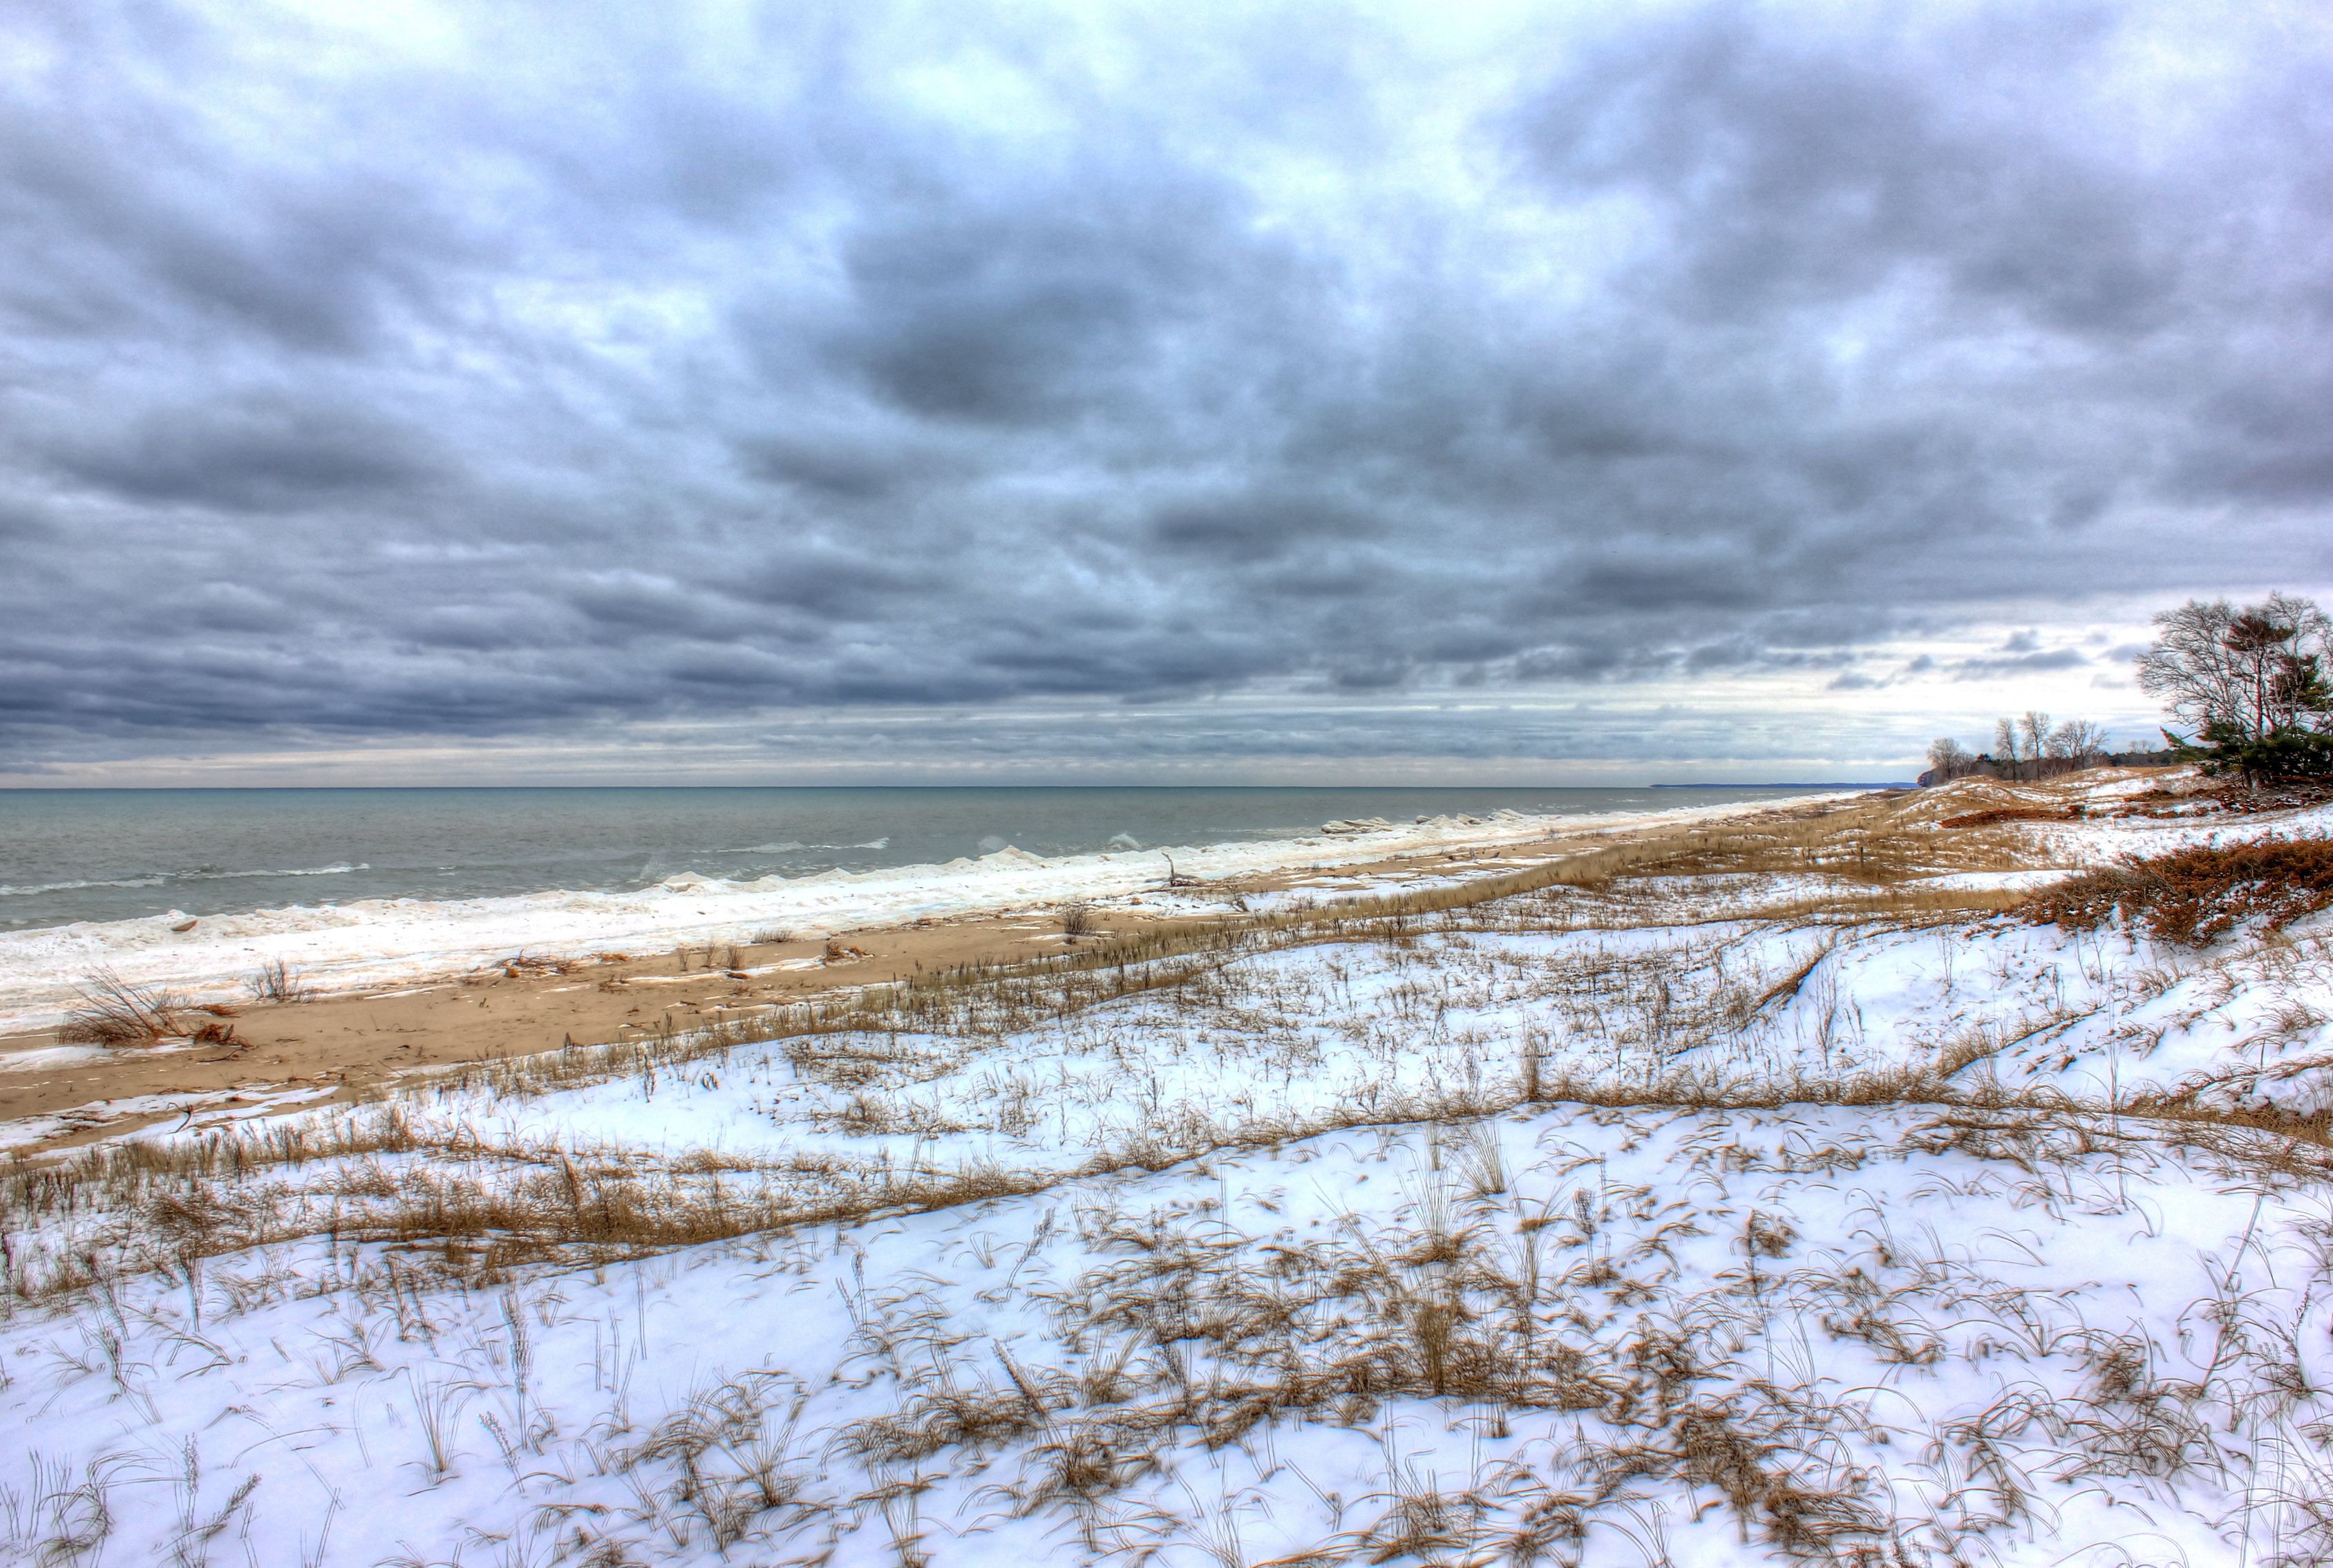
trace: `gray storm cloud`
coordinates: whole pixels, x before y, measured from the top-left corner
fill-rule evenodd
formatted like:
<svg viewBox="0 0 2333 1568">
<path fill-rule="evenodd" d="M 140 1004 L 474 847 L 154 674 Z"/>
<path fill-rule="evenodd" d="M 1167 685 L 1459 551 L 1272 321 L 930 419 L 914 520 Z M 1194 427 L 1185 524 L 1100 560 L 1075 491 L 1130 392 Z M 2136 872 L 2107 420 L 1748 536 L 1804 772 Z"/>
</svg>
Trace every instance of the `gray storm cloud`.
<svg viewBox="0 0 2333 1568">
<path fill-rule="evenodd" d="M 1854 690 L 1856 650 L 1897 634 L 1985 620 L 2000 606 L 2333 580 L 2333 40 L 2315 13 L 2088 6 L 1556 8 L 1455 39 L 1423 13 L 1005 7 L 426 10 L 397 30 L 369 13 L 56 2 L 0 18 L 0 772 L 62 758 L 321 737 L 542 734 L 821 709 L 988 711 L 1070 698 L 1188 716 L 1205 698 L 1277 691 L 1302 726 L 1125 720 L 1076 747 L 1267 754 L 1315 733 L 1323 753 L 1570 754 L 1540 722 L 1429 719 L 1376 700 L 1387 693 L 1537 691 L 1771 669 Z M 2088 661 L 2042 649 L 1935 668 L 1935 682 Z"/>
</svg>

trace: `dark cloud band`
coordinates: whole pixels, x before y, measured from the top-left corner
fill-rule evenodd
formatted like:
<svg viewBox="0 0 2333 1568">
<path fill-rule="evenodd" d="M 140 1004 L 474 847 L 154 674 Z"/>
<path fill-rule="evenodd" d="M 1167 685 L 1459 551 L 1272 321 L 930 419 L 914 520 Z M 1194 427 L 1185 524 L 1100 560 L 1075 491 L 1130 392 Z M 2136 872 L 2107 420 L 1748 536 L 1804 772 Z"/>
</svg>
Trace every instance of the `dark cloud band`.
<svg viewBox="0 0 2333 1568">
<path fill-rule="evenodd" d="M 2332 479 L 2333 49 L 2261 10 L 2186 52 L 2179 7 L 1793 13 L 1728 5 L 1522 22 L 1457 50 L 1419 20 L 1197 12 L 1166 31 L 1146 11 L 842 7 L 490 20 L 454 6 L 404 36 L 250 8 L 121 4 L 14 8 L 0 71 L 0 766 L 244 737 L 557 734 L 621 722 L 901 706 L 994 713 L 1061 698 L 1153 706 L 1271 688 L 1317 718 L 1323 755 L 1534 753 L 1533 722 L 1482 713 L 1465 736 L 1368 699 L 1799 670 L 1811 691 L 2089 668 L 2071 647 L 1863 670 L 1858 649 L 1989 616 L 2003 602 L 2315 583 Z M 1189 744 L 1262 755 L 1286 744 L 1288 720 L 1166 739 L 1113 726 L 1124 755 Z"/>
</svg>

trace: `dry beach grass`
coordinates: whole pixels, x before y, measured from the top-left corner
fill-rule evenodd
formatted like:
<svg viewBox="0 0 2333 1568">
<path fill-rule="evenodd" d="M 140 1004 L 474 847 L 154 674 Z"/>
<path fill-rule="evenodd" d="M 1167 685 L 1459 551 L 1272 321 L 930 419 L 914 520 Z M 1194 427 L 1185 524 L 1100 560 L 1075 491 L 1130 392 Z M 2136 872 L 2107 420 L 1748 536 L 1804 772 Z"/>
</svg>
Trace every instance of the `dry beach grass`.
<svg viewBox="0 0 2333 1568">
<path fill-rule="evenodd" d="M 1473 879 L 1109 933 L 1106 905 L 1074 948 L 942 969 L 627 1040 L 456 1067 L 359 1104 L 16 1160 L 5 1178 L 7 1398 L 23 1402 L 34 1454 L 0 1480 L 0 1532 L 22 1561 L 235 1560 L 247 1538 L 292 1563 L 1025 1562 L 1219 1563 L 2057 1563 L 2137 1540 L 2142 1561 L 2315 1563 L 2331 1550 L 2333 1149 L 2333 945 L 2238 868 L 2216 883 L 2234 928 L 2148 923 L 2033 888 L 2016 872 L 2184 859 L 2184 897 L 2206 899 L 2194 844 L 2098 838 L 2115 801 L 2025 787 L 1865 799 L 1821 813 L 1621 840 Z M 400 1538 L 382 1535 L 354 1480 L 370 1463 L 398 1477 Z"/>
<path fill-rule="evenodd" d="M 527 1055 L 573 1041 L 591 1044 L 678 1030 L 907 976 L 1013 964 L 1062 944 L 1066 908 L 1041 908 L 829 936 L 758 928 L 716 942 L 686 942 L 671 951 L 505 954 L 476 968 L 379 990 L 331 993 L 279 958 L 236 980 L 232 1041 L 226 1048 L 189 1052 L 173 1044 L 168 1030 L 183 1023 L 192 1034 L 206 1028 L 159 984 L 130 987 L 178 1005 L 144 1041 L 124 1034 L 98 1054 L 48 1052 L 55 1034 L 18 1039 L 0 1059 L 0 1118 L 39 1128 L 51 1147 L 214 1111 L 226 1101 L 290 1095 L 359 1101 L 413 1074 L 455 1063 Z M 1633 829 L 1357 864 L 1334 876 L 1309 871 L 1206 884 L 1185 876 L 1170 892 L 1112 900 L 1098 934 L 1124 939 L 1216 926 L 1250 912 L 1282 918 L 1392 884 L 1450 898 L 1454 883 L 1472 883 L 1462 899 L 1503 885 L 1528 886 L 1552 866 L 1559 876 L 1590 876 L 1647 839 L 1685 842 L 1673 827 L 1656 822 Z M 1759 813 L 1752 837 L 1762 841 L 1802 831 L 1808 805 Z"/>
</svg>

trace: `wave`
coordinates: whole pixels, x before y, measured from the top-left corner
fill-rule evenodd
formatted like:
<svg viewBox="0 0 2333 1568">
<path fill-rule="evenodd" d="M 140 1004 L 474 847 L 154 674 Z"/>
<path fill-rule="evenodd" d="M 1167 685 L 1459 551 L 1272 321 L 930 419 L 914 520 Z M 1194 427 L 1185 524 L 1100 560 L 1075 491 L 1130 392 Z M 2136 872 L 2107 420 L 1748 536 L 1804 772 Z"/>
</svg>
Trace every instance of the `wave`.
<svg viewBox="0 0 2333 1568">
<path fill-rule="evenodd" d="M 748 846 L 726 852 L 743 854 L 777 854 L 808 851 L 832 851 L 856 849 L 881 851 L 888 847 L 889 838 L 886 836 L 874 841 L 847 844 L 821 844 L 790 841 Z"/>
<path fill-rule="evenodd" d="M 339 863 L 322 867 L 276 870 L 235 871 L 201 871 L 181 874 L 176 880 L 231 880 L 259 878 L 320 876 L 344 874 L 370 869 L 368 862 Z"/>
<path fill-rule="evenodd" d="M 104 888 L 139 888 L 161 886 L 169 879 L 161 875 L 149 875 L 139 878 L 114 880 L 76 880 L 24 886 L 0 885 L 0 896 L 28 896 L 52 892 Z"/>
<path fill-rule="evenodd" d="M 177 873 L 151 873 L 133 878 L 72 880 L 29 885 L 0 885 L 0 897 L 22 896 L 104 888 L 151 888 L 197 880 L 335 875 L 370 870 L 369 863 L 338 863 L 323 867 L 248 871 L 198 871 Z"/>
</svg>

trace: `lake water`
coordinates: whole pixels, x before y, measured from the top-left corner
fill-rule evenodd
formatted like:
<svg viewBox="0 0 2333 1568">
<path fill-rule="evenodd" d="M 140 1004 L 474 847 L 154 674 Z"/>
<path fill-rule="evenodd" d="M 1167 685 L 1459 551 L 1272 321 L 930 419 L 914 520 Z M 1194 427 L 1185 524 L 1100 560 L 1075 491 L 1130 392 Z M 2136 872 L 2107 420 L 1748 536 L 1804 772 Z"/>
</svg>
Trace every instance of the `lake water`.
<svg viewBox="0 0 2333 1568">
<path fill-rule="evenodd" d="M 1716 804 L 1815 793 L 1816 785 L 1759 788 L 626 788 L 0 791 L 0 929 L 124 919 L 177 909 L 201 916 L 392 897 L 450 899 L 558 890 L 625 892 L 685 871 L 732 880 L 933 863 L 1013 846 L 1045 856 L 1288 839 L 1337 818 L 1485 815 L 1501 809 L 1566 815 Z"/>
</svg>

